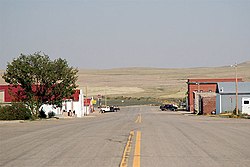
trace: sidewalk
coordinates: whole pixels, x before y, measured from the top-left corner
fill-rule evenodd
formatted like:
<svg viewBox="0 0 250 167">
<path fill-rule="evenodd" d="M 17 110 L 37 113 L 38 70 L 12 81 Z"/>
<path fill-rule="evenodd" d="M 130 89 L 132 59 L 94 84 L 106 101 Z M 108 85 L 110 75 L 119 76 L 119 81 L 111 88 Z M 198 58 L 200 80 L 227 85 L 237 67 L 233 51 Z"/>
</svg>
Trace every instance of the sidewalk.
<svg viewBox="0 0 250 167">
<path fill-rule="evenodd" d="M 192 112 L 183 110 L 184 111 L 176 111 L 179 113 L 183 115 L 194 115 Z"/>
<path fill-rule="evenodd" d="M 27 120 L 0 120 L 0 124 L 5 124 L 18 123 L 23 123 Z"/>
</svg>

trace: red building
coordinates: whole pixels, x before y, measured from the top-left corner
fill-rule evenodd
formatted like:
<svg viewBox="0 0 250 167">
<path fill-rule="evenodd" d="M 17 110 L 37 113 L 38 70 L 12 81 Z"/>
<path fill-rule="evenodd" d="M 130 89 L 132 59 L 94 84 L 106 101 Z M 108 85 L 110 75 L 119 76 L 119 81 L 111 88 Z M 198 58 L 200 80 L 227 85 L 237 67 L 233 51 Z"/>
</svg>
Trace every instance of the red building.
<svg viewBox="0 0 250 167">
<path fill-rule="evenodd" d="M 14 87 L 15 86 L 5 85 L 0 85 L 0 103 L 9 103 L 15 101 L 15 99 L 13 95 L 11 94 L 14 94 L 18 92 L 21 88 L 20 86 Z M 74 101 L 78 101 L 79 99 L 80 90 L 78 89 L 76 89 L 75 92 L 70 98 L 71 99 Z"/>
<path fill-rule="evenodd" d="M 216 96 L 212 96 L 214 97 L 203 97 L 201 102 L 202 112 L 201 114 L 208 115 L 206 114 L 211 114 L 211 111 L 214 111 L 215 113 L 216 109 Z"/>
<path fill-rule="evenodd" d="M 16 93 L 19 89 L 20 88 L 11 87 L 8 85 L 0 85 L 0 102 L 8 103 L 13 101 L 15 100 L 13 96 L 12 97 L 11 93 Z"/>
<path fill-rule="evenodd" d="M 197 92 L 214 92 L 215 94 L 217 87 L 217 82 L 235 82 L 235 78 L 216 78 L 212 79 L 188 79 L 187 83 L 188 85 L 188 104 L 187 109 L 192 112 L 194 112 L 194 93 Z M 242 78 L 238 78 L 238 82 L 243 82 Z"/>
</svg>

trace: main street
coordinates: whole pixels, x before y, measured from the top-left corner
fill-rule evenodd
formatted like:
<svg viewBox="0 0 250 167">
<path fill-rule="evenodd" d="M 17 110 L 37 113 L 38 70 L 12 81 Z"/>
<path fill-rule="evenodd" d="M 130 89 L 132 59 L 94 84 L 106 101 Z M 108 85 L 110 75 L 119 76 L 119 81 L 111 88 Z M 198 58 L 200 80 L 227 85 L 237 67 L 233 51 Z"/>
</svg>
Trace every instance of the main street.
<svg viewBox="0 0 250 167">
<path fill-rule="evenodd" d="M 4 123 L 0 122 L 0 166 L 18 166 L 22 167 L 31 166 L 37 167 L 41 166 L 52 167 L 111 167 L 126 166 L 130 167 L 134 166 L 149 167 L 185 167 L 189 166 L 210 167 L 218 167 L 223 166 L 227 167 L 244 166 L 249 166 L 250 162 L 250 120 L 217 118 L 184 114 L 177 112 L 163 112 L 159 111 L 158 107 L 142 106 L 122 107 L 120 112 L 100 114 L 96 113 L 84 118 L 35 121 L 20 123 Z"/>
</svg>

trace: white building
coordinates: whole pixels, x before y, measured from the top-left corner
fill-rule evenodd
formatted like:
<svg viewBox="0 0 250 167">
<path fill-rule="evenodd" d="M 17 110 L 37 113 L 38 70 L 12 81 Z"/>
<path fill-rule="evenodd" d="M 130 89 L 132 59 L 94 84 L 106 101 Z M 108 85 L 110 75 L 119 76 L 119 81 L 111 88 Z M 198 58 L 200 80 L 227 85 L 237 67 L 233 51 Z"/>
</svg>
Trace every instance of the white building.
<svg viewBox="0 0 250 167">
<path fill-rule="evenodd" d="M 76 90 L 72 97 L 74 98 L 66 99 L 66 100 L 62 102 L 62 106 L 61 108 L 57 107 L 52 106 L 54 105 L 49 105 L 45 104 L 41 107 L 45 112 L 46 115 L 48 115 L 48 113 L 53 111 L 56 115 L 60 115 L 69 116 L 79 117 L 79 118 L 90 114 L 90 107 L 86 105 L 85 107 L 84 104 L 84 98 L 83 91 L 81 90 Z"/>
</svg>

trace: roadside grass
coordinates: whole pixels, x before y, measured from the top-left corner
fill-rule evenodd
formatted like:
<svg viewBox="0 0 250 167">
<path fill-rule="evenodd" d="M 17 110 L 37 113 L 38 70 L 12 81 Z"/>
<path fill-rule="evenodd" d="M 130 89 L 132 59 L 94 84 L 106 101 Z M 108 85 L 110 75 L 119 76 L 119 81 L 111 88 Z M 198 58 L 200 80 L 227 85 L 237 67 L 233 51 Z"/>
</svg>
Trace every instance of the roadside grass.
<svg viewBox="0 0 250 167">
<path fill-rule="evenodd" d="M 117 97 L 108 97 L 107 100 L 107 105 L 116 106 L 125 106 L 140 105 L 144 105 L 159 106 L 163 104 L 176 104 L 178 105 L 181 101 L 183 99 L 169 98 L 163 99 L 159 98 L 147 97 L 129 97 L 119 96 Z M 106 103 L 105 102 L 104 98 L 103 100 L 102 98 L 102 104 Z"/>
<path fill-rule="evenodd" d="M 143 97 L 139 98 L 129 97 L 113 97 L 111 98 L 107 98 L 107 105 L 114 106 L 125 106 L 142 105 L 152 105 L 157 106 L 162 104 L 161 100 L 152 98 L 147 98 Z M 104 98 L 102 101 L 102 104 L 104 104 Z"/>
<path fill-rule="evenodd" d="M 237 115 L 234 113 L 235 111 L 231 112 L 227 112 L 219 114 L 218 117 L 225 118 L 239 118 L 250 119 L 250 115 L 243 113 L 242 115 L 241 111 L 239 115 Z"/>
</svg>

